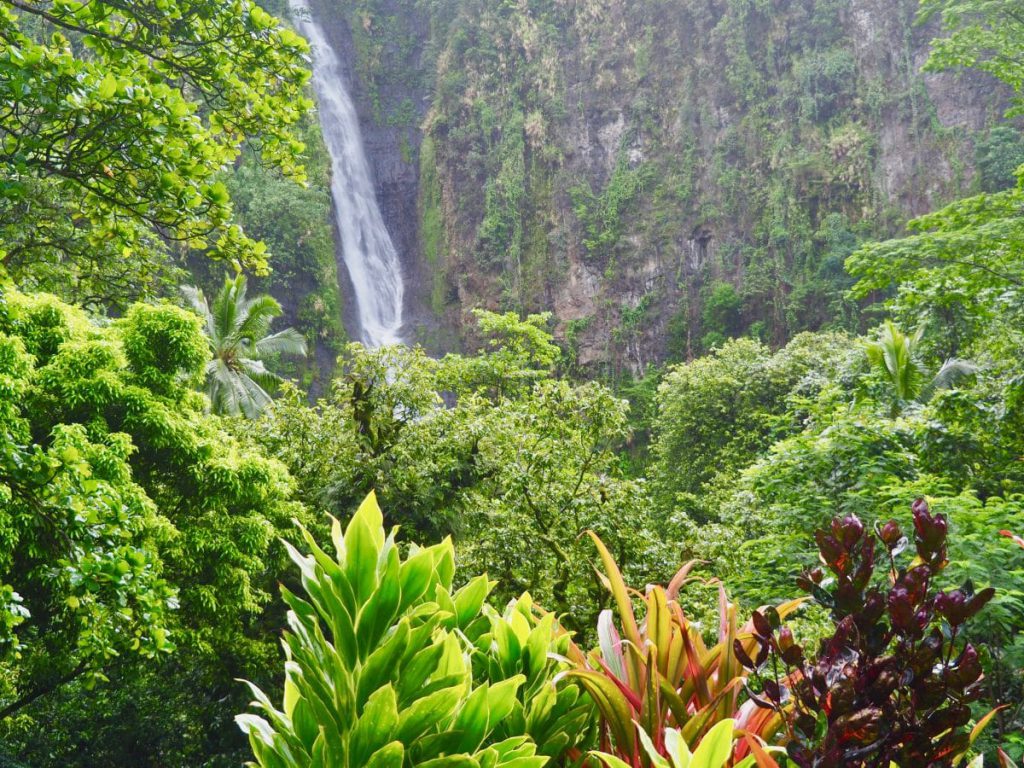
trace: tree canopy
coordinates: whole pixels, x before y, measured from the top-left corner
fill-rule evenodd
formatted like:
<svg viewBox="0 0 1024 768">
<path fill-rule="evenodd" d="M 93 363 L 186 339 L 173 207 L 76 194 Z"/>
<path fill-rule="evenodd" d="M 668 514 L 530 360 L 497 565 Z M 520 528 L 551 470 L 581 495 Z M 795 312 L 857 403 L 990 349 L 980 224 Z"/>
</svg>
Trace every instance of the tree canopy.
<svg viewBox="0 0 1024 768">
<path fill-rule="evenodd" d="M 6 513 L 0 517 L 0 583 L 2 639 L 0 725 L 13 728 L 11 716 L 36 700 L 59 721 L 76 711 L 74 692 L 114 675 L 129 680 L 148 668 L 157 681 L 165 664 L 173 663 L 179 672 L 160 683 L 168 697 L 187 689 L 189 676 L 217 668 L 202 695 L 190 694 L 200 714 L 203 696 L 221 697 L 233 691 L 231 668 L 242 670 L 273 654 L 274 642 L 259 627 L 284 552 L 277 548 L 277 536 L 291 530 L 291 518 L 305 516 L 302 507 L 290 500 L 292 483 L 284 466 L 229 433 L 217 417 L 205 415 L 206 398 L 191 388 L 200 383 L 209 353 L 199 317 L 175 306 L 136 304 L 115 324 L 97 324 L 81 311 L 47 295 L 27 295 L 5 287 L 0 304 L 0 344 L 5 394 L 0 411 L 0 488 Z M 146 735 L 156 743 L 174 730 L 169 722 Z M 159 657 L 144 665 L 131 660 L 140 656 Z M 116 706 L 132 706 L 130 697 Z"/>
<path fill-rule="evenodd" d="M 232 219 L 230 196 L 218 174 L 236 159 L 244 141 L 254 146 L 265 160 L 301 181 L 301 144 L 294 127 L 312 105 L 305 94 L 307 42 L 249 0 L 94 0 L 4 0 L 0 5 L 0 170 L 4 179 L 0 187 L 0 265 L 36 286 L 52 281 L 100 304 L 137 296 L 153 286 L 168 247 L 175 243 L 261 270 L 267 269 L 263 245 L 248 238 Z"/>
</svg>

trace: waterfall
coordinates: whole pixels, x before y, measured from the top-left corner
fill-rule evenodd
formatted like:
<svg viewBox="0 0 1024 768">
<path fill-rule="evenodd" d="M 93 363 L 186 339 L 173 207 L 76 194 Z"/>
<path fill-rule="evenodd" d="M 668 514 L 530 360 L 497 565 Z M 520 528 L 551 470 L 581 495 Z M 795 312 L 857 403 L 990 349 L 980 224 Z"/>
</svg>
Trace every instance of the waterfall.
<svg viewBox="0 0 1024 768">
<path fill-rule="evenodd" d="M 369 347 L 400 343 L 404 290 L 401 263 L 378 206 L 373 180 L 365 154 L 356 109 L 347 91 L 339 58 L 303 0 L 288 0 L 297 30 L 306 37 L 313 49 L 313 79 L 323 137 L 332 162 L 331 188 L 343 260 L 352 284 L 362 340 Z"/>
</svg>

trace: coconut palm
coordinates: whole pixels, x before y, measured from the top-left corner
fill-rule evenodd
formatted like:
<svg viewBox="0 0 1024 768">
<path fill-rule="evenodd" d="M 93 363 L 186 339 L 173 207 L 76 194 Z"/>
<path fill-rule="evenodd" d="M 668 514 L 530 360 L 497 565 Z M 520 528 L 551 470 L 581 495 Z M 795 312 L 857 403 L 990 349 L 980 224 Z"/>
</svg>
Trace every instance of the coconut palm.
<svg viewBox="0 0 1024 768">
<path fill-rule="evenodd" d="M 927 402 L 937 391 L 950 388 L 961 378 L 976 372 L 977 368 L 973 363 L 957 358 L 947 359 L 935 374 L 931 374 L 920 359 L 918 349 L 924 329 L 920 328 L 912 336 L 905 334 L 891 321 L 885 322 L 878 341 L 868 342 L 865 347 L 869 362 L 891 383 L 894 399 L 893 413 L 898 413 L 900 403 L 912 401 Z"/>
<path fill-rule="evenodd" d="M 281 378 L 265 368 L 263 358 L 271 354 L 306 355 L 305 339 L 292 327 L 269 335 L 272 321 L 283 312 L 278 302 L 267 294 L 247 299 L 246 277 L 240 273 L 233 278 L 226 275 L 224 284 L 210 307 L 201 289 L 191 286 L 182 286 L 182 291 L 193 307 L 205 320 L 205 329 L 212 354 L 206 368 L 207 391 L 213 412 L 230 415 L 243 415 L 249 418 L 257 417 L 271 400 L 268 389 L 272 391 Z"/>
</svg>

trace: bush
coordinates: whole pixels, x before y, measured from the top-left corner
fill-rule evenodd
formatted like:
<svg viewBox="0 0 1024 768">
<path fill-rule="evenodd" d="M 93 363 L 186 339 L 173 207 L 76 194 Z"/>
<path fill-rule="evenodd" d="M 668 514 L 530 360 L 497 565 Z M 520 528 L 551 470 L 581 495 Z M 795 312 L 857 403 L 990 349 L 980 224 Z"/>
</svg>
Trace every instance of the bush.
<svg viewBox="0 0 1024 768">
<path fill-rule="evenodd" d="M 754 613 L 755 638 L 759 651 L 752 659 L 739 643 L 735 651 L 748 670 L 772 670 L 762 680 L 763 694 L 753 700 L 765 710 L 777 712 L 787 721 L 789 757 L 801 768 L 824 765 L 949 765 L 968 749 L 990 716 L 970 732 L 967 728 L 972 716 L 970 705 L 981 696 L 982 664 L 972 644 L 957 644 L 964 627 L 995 595 L 991 586 L 975 593 L 970 582 L 949 592 L 938 590 L 937 576 L 947 565 L 947 520 L 942 514 L 933 516 L 922 498 L 913 503 L 915 560 L 900 558 L 910 545 L 897 522 L 890 520 L 870 534 L 855 515 L 838 518 L 816 534 L 820 556 L 834 578 L 826 582 L 819 567 L 801 576 L 798 583 L 832 613 L 836 631 L 822 641 L 815 659 L 808 659 L 776 612 Z M 791 670 L 785 677 L 777 677 L 780 669 Z M 885 576 L 875 578 L 879 565 Z"/>
<path fill-rule="evenodd" d="M 413 546 L 403 560 L 392 534 L 386 537 L 381 512 L 372 493 L 361 505 L 343 534 L 336 520 L 331 533 L 336 556 L 329 556 L 302 530 L 311 554 L 306 556 L 289 546 L 291 557 L 299 567 L 307 600 L 283 589 L 289 608 L 283 709 L 279 711 L 257 687 L 251 686 L 263 716 L 238 715 L 238 723 L 248 734 L 259 765 L 268 768 L 320 766 L 364 768 L 442 766 L 539 768 L 586 737 L 591 711 L 574 686 L 555 687 L 555 677 L 564 664 L 549 658 L 549 651 L 564 653 L 569 639 L 557 631 L 552 615 L 536 616 L 526 596 L 501 617 L 484 603 L 493 584 L 482 575 L 453 592 L 454 552 L 450 540 L 424 549 Z"/>
</svg>

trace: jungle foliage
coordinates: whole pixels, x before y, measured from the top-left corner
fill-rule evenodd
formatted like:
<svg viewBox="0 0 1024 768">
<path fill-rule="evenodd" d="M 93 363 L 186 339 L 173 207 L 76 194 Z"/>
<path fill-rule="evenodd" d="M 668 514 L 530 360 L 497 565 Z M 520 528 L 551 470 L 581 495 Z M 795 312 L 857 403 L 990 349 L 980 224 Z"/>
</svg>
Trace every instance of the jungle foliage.
<svg viewBox="0 0 1024 768">
<path fill-rule="evenodd" d="M 864 94 L 848 82 L 854 66 L 837 44 L 812 50 L 779 92 L 801 109 L 801 132 L 829 114 L 828 151 L 844 159 L 823 170 L 822 155 L 796 162 L 797 135 L 779 137 L 779 166 L 759 180 L 744 290 L 717 278 L 700 289 L 701 305 L 679 315 L 683 358 L 623 387 L 581 378 L 572 340 L 556 337 L 551 314 L 476 310 L 467 351 L 433 359 L 417 346 L 341 347 L 336 287 L 310 289 L 311 303 L 286 308 L 258 291 L 321 275 L 331 257 L 323 158 L 311 147 L 312 186 L 294 193 L 306 112 L 304 43 L 260 8 L 244 1 L 0 2 L 0 359 L 0 765 L 183 768 L 330 766 L 497 768 L 706 768 L 794 766 L 951 766 L 1024 757 L 1024 407 L 1020 131 L 1012 121 L 992 128 L 978 148 L 979 193 L 914 220 L 906 237 L 867 245 L 844 213 L 812 223 L 790 187 L 828 169 L 832 183 L 862 190 L 872 151 L 867 133 L 839 117 Z M 452 34 L 450 51 L 479 70 L 442 69 L 428 133 L 487 130 L 466 166 L 494 164 L 490 184 L 474 187 L 480 223 L 474 257 L 503 279 L 508 297 L 527 290 L 544 262 L 521 202 L 563 193 L 572 203 L 586 259 L 613 273 L 623 261 L 627 211 L 687 209 L 691 182 L 633 154 L 628 131 L 604 185 L 544 176 L 561 161 L 545 138 L 561 118 L 555 65 L 557 3 L 477 5 L 498 31 L 513 28 L 531 79 L 491 83 L 499 101 L 460 99 L 490 54 L 446 0 L 427 4 Z M 928 66 L 980 68 L 1021 96 L 1021 18 L 1012 0 L 923 0 L 921 14 L 943 32 Z M 733 0 L 715 38 L 734 58 L 725 79 L 746 104 L 773 104 L 741 34 L 767 7 L 753 0 Z M 776 125 L 771 108 L 748 116 L 715 154 L 721 216 L 741 211 L 740 141 Z M 342 354 L 314 397 L 280 354 L 306 348 L 297 332 L 270 327 L 281 310 L 317 347 Z M 407 48 L 374 45 L 375 2 L 361 0 L 360 63 L 410 57 Z M 636 350 L 650 302 L 642 299 L 622 310 L 616 342 Z M 212 303 L 182 280 L 213 288 L 207 255 L 238 264 Z M 659 33 L 650 29 L 630 53 L 643 81 L 661 76 L 649 61 Z M 268 265 L 254 234 L 271 242 L 283 271 L 246 294 L 248 277 Z M 822 1 L 801 22 L 829 41 L 839 4 Z M 846 333 L 802 328 L 875 300 Z M 604 27 L 600 14 L 580 17 L 588 56 L 599 57 Z M 381 117 L 412 131 L 414 109 L 391 111 L 381 95 Z M 632 115 L 650 136 L 662 135 L 640 102 Z M 409 42 L 408 19 L 390 21 L 390 39 Z"/>
<path fill-rule="evenodd" d="M 44 294 L 27 295 L 7 287 L 3 291 L 0 331 L 4 351 L 3 450 L 3 660 L 3 740 L 33 758 L 130 764 L 130 754 L 178 753 L 183 759 L 232 742 L 231 736 L 204 733 L 209 716 L 236 693 L 232 679 L 245 669 L 262 680 L 266 662 L 275 655 L 273 638 L 266 633 L 282 618 L 265 610 L 285 555 L 277 540 L 305 510 L 293 498 L 286 467 L 230 433 L 220 419 L 206 414 L 206 399 L 192 388 L 201 384 L 209 353 L 199 317 L 175 306 L 137 304 L 115 323 L 96 322 L 79 309 Z M 55 723 L 45 744 L 33 736 L 34 721 Z M 103 714 L 82 707 L 82 702 L 99 694 L 104 702 Z M 172 720 L 157 716 L 168 705 L 177 715 Z"/>
<path fill-rule="evenodd" d="M 297 156 L 303 148 L 294 127 L 312 105 L 303 91 L 309 75 L 304 63 L 306 42 L 257 5 L 239 0 L 226 3 L 213 0 L 78 3 L 7 0 L 0 5 L 2 115 L 0 119 L 0 164 L 5 179 L 0 194 L 0 225 L 4 234 L 2 264 L 8 272 L 32 282 L 73 291 L 75 298 L 103 305 L 107 297 L 147 293 L 171 242 L 201 249 L 216 258 L 236 259 L 257 271 L 266 269 L 265 246 L 248 238 L 232 218 L 231 198 L 219 172 L 238 156 L 240 143 L 250 141 L 267 161 L 300 180 L 303 172 Z"/>
</svg>

